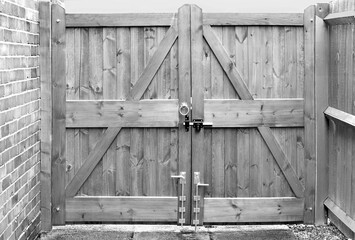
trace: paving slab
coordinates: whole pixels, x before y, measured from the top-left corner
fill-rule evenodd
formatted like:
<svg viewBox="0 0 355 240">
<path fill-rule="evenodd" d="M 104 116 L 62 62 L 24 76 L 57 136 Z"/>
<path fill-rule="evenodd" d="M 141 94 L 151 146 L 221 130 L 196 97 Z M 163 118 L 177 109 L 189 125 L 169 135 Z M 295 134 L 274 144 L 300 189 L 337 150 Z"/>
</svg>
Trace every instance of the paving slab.
<svg viewBox="0 0 355 240">
<path fill-rule="evenodd" d="M 296 238 L 290 229 L 285 225 L 254 225 L 220 226 L 216 226 L 198 227 L 196 232 L 194 227 L 186 226 L 183 227 L 171 225 L 65 225 L 67 226 L 54 227 L 52 231 L 44 235 L 39 239 L 44 240 L 111 240 L 109 239 L 118 240 L 137 240 L 141 239 L 154 240 L 226 240 L 234 239 L 251 240 L 266 240 L 270 239 L 275 240 L 296 240 Z"/>
</svg>

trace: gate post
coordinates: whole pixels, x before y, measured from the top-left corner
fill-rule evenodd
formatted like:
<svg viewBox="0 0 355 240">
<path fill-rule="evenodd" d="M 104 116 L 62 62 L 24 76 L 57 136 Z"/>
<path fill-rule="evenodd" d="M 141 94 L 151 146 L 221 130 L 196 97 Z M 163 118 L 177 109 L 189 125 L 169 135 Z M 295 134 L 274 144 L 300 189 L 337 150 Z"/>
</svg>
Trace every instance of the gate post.
<svg viewBox="0 0 355 240">
<path fill-rule="evenodd" d="M 66 125 L 65 121 L 66 111 L 66 83 L 65 38 L 65 10 L 60 4 L 52 4 L 51 11 L 52 11 L 51 20 L 52 34 L 51 39 L 52 53 L 51 57 L 52 79 L 52 100 L 53 104 L 52 135 L 53 133 L 52 142 L 52 164 L 51 168 L 52 172 L 51 180 L 52 188 L 52 221 L 53 225 L 61 225 L 65 224 L 65 173 L 66 161 L 65 157 L 66 143 Z"/>
<path fill-rule="evenodd" d="M 41 145 L 41 167 L 40 174 L 41 198 L 40 202 L 41 208 L 41 221 L 42 231 L 48 232 L 52 229 L 51 212 L 51 167 L 52 145 L 52 95 L 51 72 L 51 3 L 48 1 L 39 1 L 39 7 L 40 45 L 39 49 L 40 59 L 39 57 L 40 65 L 41 103 L 41 129 L 40 133 Z"/>
</svg>

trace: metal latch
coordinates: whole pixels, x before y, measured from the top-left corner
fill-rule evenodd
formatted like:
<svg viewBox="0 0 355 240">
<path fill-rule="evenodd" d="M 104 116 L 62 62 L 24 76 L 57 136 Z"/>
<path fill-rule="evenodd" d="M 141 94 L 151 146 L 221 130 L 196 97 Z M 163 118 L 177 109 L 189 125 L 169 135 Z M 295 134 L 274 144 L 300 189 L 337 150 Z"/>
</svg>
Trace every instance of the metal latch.
<svg viewBox="0 0 355 240">
<path fill-rule="evenodd" d="M 196 129 L 197 133 L 198 132 L 202 129 L 200 128 L 212 127 L 213 123 L 209 122 L 204 122 L 204 120 L 202 119 L 194 119 L 191 121 L 189 120 L 189 116 L 185 116 L 185 122 L 184 120 L 183 124 L 185 127 L 186 132 L 190 131 L 189 130 L 190 125 L 191 126 Z"/>
<path fill-rule="evenodd" d="M 195 231 L 197 231 L 197 225 L 199 224 L 198 215 L 199 214 L 201 210 L 198 203 L 199 203 L 200 199 L 201 201 L 198 191 L 199 187 L 206 187 L 210 185 L 208 184 L 204 184 L 200 182 L 200 172 L 194 172 L 194 184 L 196 185 L 196 189 L 195 191 L 196 195 L 194 197 L 195 205 L 195 209 L 194 207 L 193 211 L 195 215 L 195 220 L 193 220 L 193 224 L 195 225 Z"/>
<path fill-rule="evenodd" d="M 184 194 L 184 186 L 186 183 L 186 172 L 180 172 L 180 175 L 175 175 L 170 177 L 174 179 L 179 179 L 179 184 L 181 184 L 181 194 L 178 198 L 178 201 L 181 202 L 180 207 L 179 206 L 178 210 L 180 214 L 180 218 L 178 219 L 178 223 L 181 224 L 182 227 L 185 222 L 184 213 L 186 210 L 184 206 L 184 202 L 186 201 L 186 197 Z"/>
</svg>

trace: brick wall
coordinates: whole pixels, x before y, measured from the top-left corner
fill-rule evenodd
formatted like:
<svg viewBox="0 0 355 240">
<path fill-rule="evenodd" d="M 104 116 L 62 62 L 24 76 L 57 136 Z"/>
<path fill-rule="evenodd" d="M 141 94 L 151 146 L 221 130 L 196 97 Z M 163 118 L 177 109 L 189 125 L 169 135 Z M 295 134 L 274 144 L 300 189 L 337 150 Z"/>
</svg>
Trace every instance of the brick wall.
<svg viewBox="0 0 355 240">
<path fill-rule="evenodd" d="M 38 76 L 38 64 L 39 60 L 38 53 L 39 30 L 38 17 L 38 0 L 0 0 L 0 240 L 15 239 L 34 239 L 40 229 L 40 185 L 39 181 L 40 163 L 40 144 L 39 140 L 40 120 L 39 102 L 40 96 L 40 82 Z"/>
</svg>

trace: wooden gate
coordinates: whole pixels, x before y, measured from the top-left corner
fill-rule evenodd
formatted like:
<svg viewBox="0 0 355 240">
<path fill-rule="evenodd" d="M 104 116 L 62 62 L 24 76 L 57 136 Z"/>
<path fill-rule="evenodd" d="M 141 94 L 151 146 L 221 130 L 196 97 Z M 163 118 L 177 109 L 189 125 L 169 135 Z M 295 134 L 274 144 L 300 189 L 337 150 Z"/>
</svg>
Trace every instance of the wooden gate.
<svg viewBox="0 0 355 240">
<path fill-rule="evenodd" d="M 65 48 L 66 60 L 66 159 L 54 166 L 52 185 L 53 224 L 62 224 L 69 222 L 152 222 L 192 224 L 250 222 L 292 222 L 303 221 L 305 213 L 312 210 L 312 195 L 304 197 L 306 173 L 304 120 L 305 48 L 303 14 L 203 14 L 201 9 L 194 5 L 183 5 L 176 14 L 114 14 L 110 15 L 88 14 L 66 14 Z M 186 119 L 179 112 L 179 107 L 185 103 L 190 109 L 188 131 L 183 124 Z M 213 123 L 200 129 L 197 125 L 202 126 L 201 121 Z M 52 22 L 60 18 L 53 13 Z M 52 32 L 59 26 L 52 23 Z"/>
</svg>

